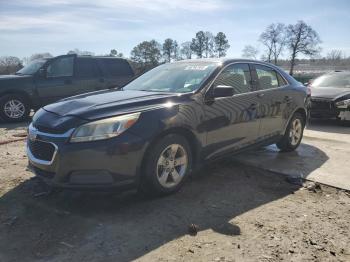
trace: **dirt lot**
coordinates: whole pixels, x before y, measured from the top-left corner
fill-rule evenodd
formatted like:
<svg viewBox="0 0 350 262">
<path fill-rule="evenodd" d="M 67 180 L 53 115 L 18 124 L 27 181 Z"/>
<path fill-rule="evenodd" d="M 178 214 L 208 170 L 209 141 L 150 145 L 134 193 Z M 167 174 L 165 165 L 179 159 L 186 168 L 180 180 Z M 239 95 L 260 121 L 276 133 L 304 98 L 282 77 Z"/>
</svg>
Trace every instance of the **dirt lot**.
<svg viewBox="0 0 350 262">
<path fill-rule="evenodd" d="M 281 176 L 245 166 L 240 166 L 229 159 L 212 164 L 191 178 L 181 191 L 174 195 L 156 199 L 147 199 L 132 192 L 123 194 L 75 192 L 66 191 L 54 192 L 50 195 L 42 194 L 47 189 L 39 183 L 26 168 L 27 162 L 24 150 L 24 141 L 0 145 L 0 261 L 128 261 L 132 260 L 147 261 L 340 261 L 350 261 L 350 193 L 325 186 L 320 187 L 295 185 Z M 24 125 L 0 125 L 0 141 L 11 138 L 17 133 L 23 133 Z M 198 234 L 189 234 L 189 227 L 193 223 L 198 230 Z"/>
</svg>

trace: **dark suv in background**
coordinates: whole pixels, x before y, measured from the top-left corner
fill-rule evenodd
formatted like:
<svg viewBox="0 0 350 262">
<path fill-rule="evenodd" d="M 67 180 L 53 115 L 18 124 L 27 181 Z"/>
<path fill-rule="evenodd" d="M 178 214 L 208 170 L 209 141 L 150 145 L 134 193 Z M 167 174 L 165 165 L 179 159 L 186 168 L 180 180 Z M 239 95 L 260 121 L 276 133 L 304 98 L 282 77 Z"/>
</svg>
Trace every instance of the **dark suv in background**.
<svg viewBox="0 0 350 262">
<path fill-rule="evenodd" d="M 28 117 L 31 109 L 35 110 L 47 104 L 55 102 L 63 98 L 89 92 L 112 88 L 117 88 L 123 86 L 134 77 L 134 72 L 128 61 L 122 58 L 67 55 L 55 57 L 54 58 L 37 60 L 29 64 L 20 70 L 14 75 L 8 75 L 0 76 L 0 117 L 7 122 L 12 122 L 21 121 Z"/>
</svg>

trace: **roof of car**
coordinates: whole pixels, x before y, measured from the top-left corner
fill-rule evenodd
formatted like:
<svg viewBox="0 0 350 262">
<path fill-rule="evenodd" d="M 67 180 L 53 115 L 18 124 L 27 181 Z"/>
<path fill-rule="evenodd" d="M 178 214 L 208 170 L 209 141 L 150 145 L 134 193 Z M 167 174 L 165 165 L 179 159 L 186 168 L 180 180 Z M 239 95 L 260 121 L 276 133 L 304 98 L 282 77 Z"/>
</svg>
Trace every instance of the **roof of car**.
<svg viewBox="0 0 350 262">
<path fill-rule="evenodd" d="M 200 59 L 190 59 L 177 61 L 174 63 L 199 63 L 203 62 L 212 63 L 218 63 L 227 64 L 235 62 L 252 62 L 266 64 L 273 65 L 266 62 L 255 60 L 250 59 L 232 58 L 202 58 Z"/>
<path fill-rule="evenodd" d="M 122 57 L 106 56 L 99 56 L 83 55 L 77 55 L 77 57 L 82 58 L 92 58 L 97 59 L 95 58 L 102 59 L 118 59 L 125 60 L 127 59 Z"/>
</svg>

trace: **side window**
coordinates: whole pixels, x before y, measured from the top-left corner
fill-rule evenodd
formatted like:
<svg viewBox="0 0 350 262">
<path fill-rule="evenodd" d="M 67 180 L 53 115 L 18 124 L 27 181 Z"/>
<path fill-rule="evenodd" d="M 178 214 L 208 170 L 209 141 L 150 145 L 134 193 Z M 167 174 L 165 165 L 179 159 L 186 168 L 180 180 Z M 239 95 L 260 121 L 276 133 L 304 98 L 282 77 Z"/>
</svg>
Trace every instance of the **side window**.
<svg viewBox="0 0 350 262">
<path fill-rule="evenodd" d="M 255 65 L 256 71 L 258 78 L 260 89 L 267 89 L 276 88 L 280 86 L 286 85 L 286 83 L 284 79 L 273 69 L 269 67 L 260 65 Z"/>
<path fill-rule="evenodd" d="M 99 64 L 104 75 L 109 76 L 117 77 L 118 76 L 133 76 L 133 72 L 130 65 L 129 64 L 126 60 L 122 59 L 115 59 L 107 58 L 105 59 L 101 59 L 99 60 Z"/>
<path fill-rule="evenodd" d="M 250 67 L 246 64 L 234 64 L 225 68 L 216 79 L 214 83 L 214 86 L 222 85 L 231 86 L 234 88 L 235 95 L 236 94 L 246 93 L 251 91 L 251 85 L 250 87 L 251 79 L 249 68 Z"/>
<path fill-rule="evenodd" d="M 73 69 L 74 57 L 61 57 L 63 58 L 59 58 L 52 61 L 47 68 L 47 77 L 53 77 L 72 76 L 73 74 Z"/>
<path fill-rule="evenodd" d="M 75 74 L 77 78 L 90 78 L 99 77 L 99 72 L 98 68 L 94 59 L 88 58 L 77 58 L 76 63 L 76 72 Z"/>
</svg>

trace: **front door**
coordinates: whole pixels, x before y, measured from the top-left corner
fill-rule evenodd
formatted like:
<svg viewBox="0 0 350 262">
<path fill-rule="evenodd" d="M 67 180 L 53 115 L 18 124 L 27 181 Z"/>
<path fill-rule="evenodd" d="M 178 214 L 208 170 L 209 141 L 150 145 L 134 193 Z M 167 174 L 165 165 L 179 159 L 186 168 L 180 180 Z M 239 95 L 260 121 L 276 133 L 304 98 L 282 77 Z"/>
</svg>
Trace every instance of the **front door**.
<svg viewBox="0 0 350 262">
<path fill-rule="evenodd" d="M 61 56 L 63 57 L 58 57 L 49 62 L 46 68 L 46 74 L 36 79 L 36 85 L 38 94 L 43 104 L 48 104 L 56 101 L 62 98 L 74 95 L 76 94 L 74 79 L 73 77 L 74 73 L 74 60 L 75 56 Z"/>
<path fill-rule="evenodd" d="M 216 97 L 213 101 L 209 101 L 204 105 L 205 119 L 203 123 L 204 130 L 207 132 L 207 144 L 205 150 L 205 158 L 214 157 L 223 153 L 243 147 L 252 143 L 257 139 L 259 127 L 259 119 L 257 118 L 258 98 L 252 87 L 251 75 L 248 64 L 241 63 L 227 66 L 218 76 L 214 82 L 211 88 L 219 85 L 232 86 L 234 89 L 234 95 L 231 97 Z"/>
</svg>

